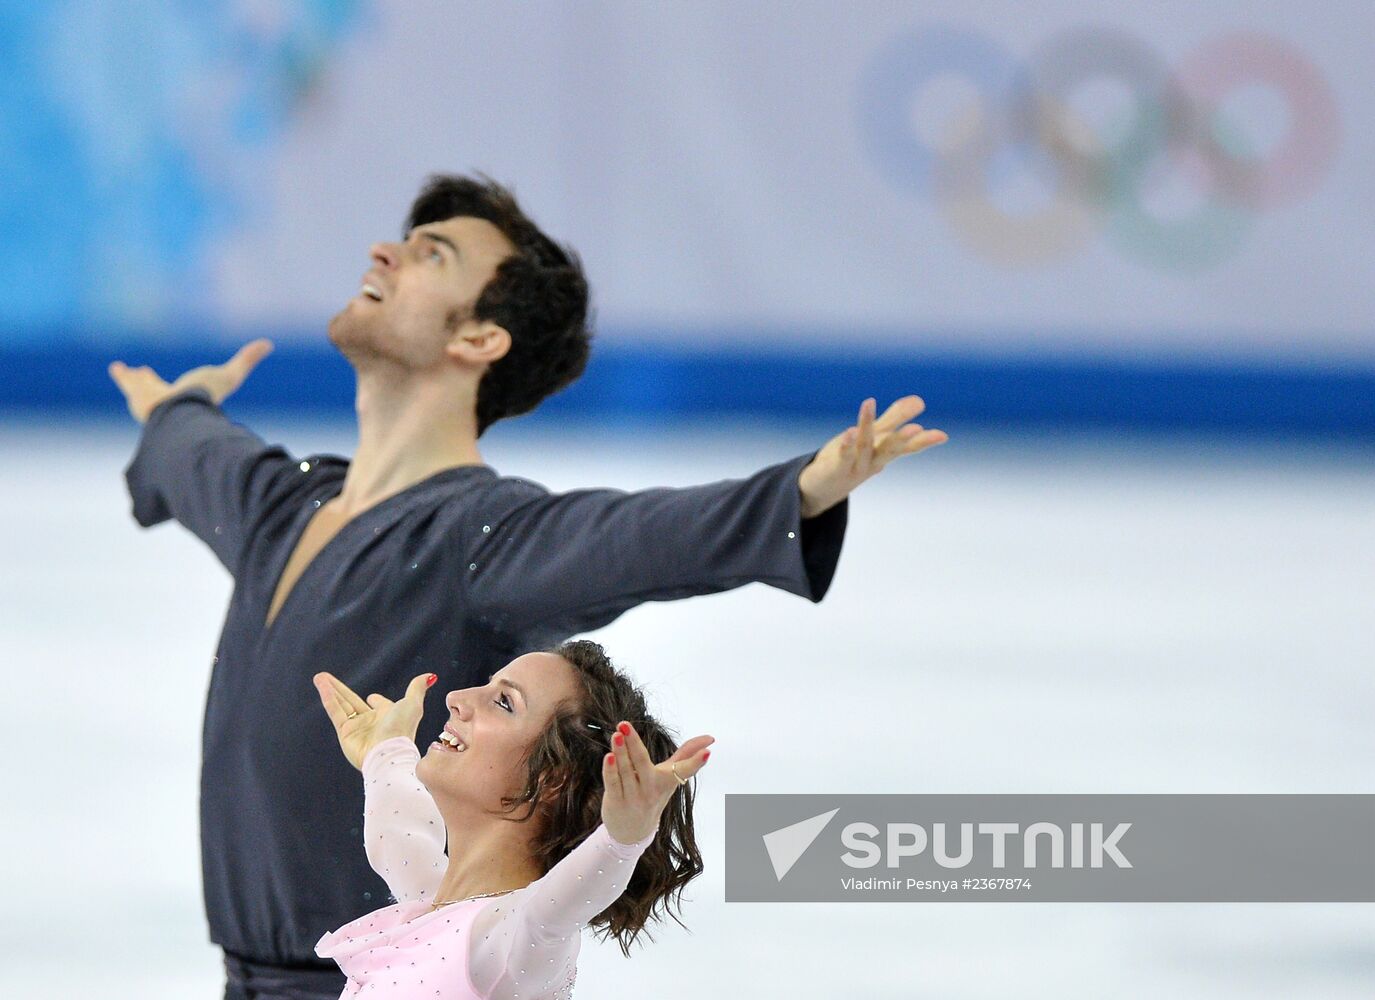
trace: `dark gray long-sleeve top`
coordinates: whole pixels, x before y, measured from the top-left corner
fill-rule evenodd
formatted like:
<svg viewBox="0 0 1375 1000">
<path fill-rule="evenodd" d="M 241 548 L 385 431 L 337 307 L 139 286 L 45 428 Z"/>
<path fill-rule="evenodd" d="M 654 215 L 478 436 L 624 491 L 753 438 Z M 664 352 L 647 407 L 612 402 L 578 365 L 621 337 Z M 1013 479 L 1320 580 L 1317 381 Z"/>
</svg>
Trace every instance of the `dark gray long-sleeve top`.
<svg viewBox="0 0 1375 1000">
<path fill-rule="evenodd" d="M 190 390 L 160 404 L 149 416 L 126 476 L 136 522 L 146 527 L 174 518 L 208 545 L 233 576 L 235 584 L 212 670 L 204 723 L 200 813 L 205 901 L 212 940 L 234 954 L 275 965 L 324 966 L 312 950 L 322 934 L 388 902 L 387 889 L 367 864 L 362 842 L 363 786 L 341 752 L 310 678 L 330 670 L 361 694 L 379 691 L 395 698 L 416 673 L 437 672 L 441 691 L 478 685 L 517 655 L 606 624 L 641 602 L 683 598 L 761 582 L 819 602 L 833 577 L 846 526 L 846 503 L 801 522 L 798 477 L 810 454 L 765 469 L 748 478 L 682 489 L 580 490 L 560 494 L 481 465 L 445 469 L 366 510 L 344 525 L 303 571 L 270 627 L 264 623 L 279 577 L 315 509 L 341 492 L 349 461 L 329 454 L 298 459 L 227 419 L 204 390 Z M 442 699 L 431 697 L 420 733 L 437 734 L 447 716 Z"/>
</svg>

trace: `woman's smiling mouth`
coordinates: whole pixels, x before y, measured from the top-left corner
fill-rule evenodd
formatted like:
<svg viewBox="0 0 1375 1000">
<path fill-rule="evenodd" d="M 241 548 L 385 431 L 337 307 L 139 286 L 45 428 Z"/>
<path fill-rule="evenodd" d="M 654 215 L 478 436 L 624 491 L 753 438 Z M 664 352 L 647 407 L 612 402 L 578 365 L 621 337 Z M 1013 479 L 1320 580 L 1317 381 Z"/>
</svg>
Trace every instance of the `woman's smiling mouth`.
<svg viewBox="0 0 1375 1000">
<path fill-rule="evenodd" d="M 451 752 L 464 752 L 467 748 L 466 744 L 455 734 L 450 731 L 446 728 L 440 733 L 436 743 L 441 749 Z"/>
</svg>

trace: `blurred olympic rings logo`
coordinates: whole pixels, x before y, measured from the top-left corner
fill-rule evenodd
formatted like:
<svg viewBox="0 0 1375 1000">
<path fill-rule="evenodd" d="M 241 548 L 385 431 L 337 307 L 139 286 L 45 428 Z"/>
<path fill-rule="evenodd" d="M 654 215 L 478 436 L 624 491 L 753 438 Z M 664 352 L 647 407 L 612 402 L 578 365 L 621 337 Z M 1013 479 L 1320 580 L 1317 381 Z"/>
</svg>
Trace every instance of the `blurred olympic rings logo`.
<svg viewBox="0 0 1375 1000">
<path fill-rule="evenodd" d="M 878 53 L 860 82 L 862 138 L 867 151 L 891 182 L 909 192 L 931 197 L 958 237 L 982 256 L 1006 265 L 1031 265 L 1062 257 L 1102 234 L 1130 257 L 1165 270 L 1203 270 L 1227 260 L 1242 244 L 1254 216 L 1261 211 L 1299 200 L 1313 190 L 1336 154 L 1341 132 L 1336 103 L 1326 80 L 1293 45 L 1271 36 L 1245 32 L 1220 35 L 1197 48 L 1172 69 L 1142 40 L 1120 29 L 1096 26 L 1073 29 L 1048 40 L 1024 66 L 993 40 L 966 28 L 934 27 L 901 37 Z M 1219 108 L 1238 87 L 1269 87 L 1281 94 L 1288 111 L 1288 131 L 1263 158 L 1254 155 L 1255 146 Z M 971 83 L 979 98 L 977 109 L 955 117 L 933 142 L 918 134 L 911 114 L 918 96 L 937 79 L 952 76 Z M 1074 113 L 1070 101 L 1080 87 L 1102 80 L 1119 82 L 1130 96 L 1128 119 L 1102 135 Z M 1147 191 L 1169 169 L 1177 169 L 1201 190 L 1196 209 L 1177 217 L 1160 217 L 1145 206 Z M 1035 170 L 1051 193 L 1047 207 L 1021 215 L 996 205 L 993 189 L 1017 170 Z"/>
</svg>

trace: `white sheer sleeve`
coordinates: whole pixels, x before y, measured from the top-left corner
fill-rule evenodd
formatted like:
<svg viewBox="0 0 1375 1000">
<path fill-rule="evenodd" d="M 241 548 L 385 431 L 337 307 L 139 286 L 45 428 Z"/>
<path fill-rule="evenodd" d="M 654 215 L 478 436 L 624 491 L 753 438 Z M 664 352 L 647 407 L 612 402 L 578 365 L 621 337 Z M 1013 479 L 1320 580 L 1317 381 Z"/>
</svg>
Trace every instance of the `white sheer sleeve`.
<svg viewBox="0 0 1375 1000">
<path fill-rule="evenodd" d="M 398 736 L 379 743 L 365 757 L 362 769 L 365 789 L 364 844 L 370 866 L 383 878 L 398 902 L 433 900 L 447 866 L 445 826 L 434 800 L 416 776 L 415 770 L 421 754 L 413 741 Z"/>
<path fill-rule="evenodd" d="M 570 995 L 583 927 L 622 895 L 642 853 L 654 839 L 654 833 L 635 845 L 616 842 L 602 825 L 543 877 L 519 892 L 493 901 L 476 920 L 470 936 L 469 970 L 472 983 L 483 996 L 496 1000 Z"/>
</svg>

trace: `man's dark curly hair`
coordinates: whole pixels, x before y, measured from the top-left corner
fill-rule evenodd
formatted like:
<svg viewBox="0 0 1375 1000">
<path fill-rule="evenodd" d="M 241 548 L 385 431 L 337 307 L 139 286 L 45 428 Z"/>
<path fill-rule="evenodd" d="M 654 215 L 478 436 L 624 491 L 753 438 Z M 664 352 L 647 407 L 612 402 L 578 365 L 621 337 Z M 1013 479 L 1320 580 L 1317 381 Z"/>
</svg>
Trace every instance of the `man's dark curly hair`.
<svg viewBox="0 0 1375 1000">
<path fill-rule="evenodd" d="M 473 217 L 489 221 L 515 245 L 515 253 L 502 262 L 474 305 L 473 318 L 497 323 L 508 331 L 512 340 L 508 353 L 492 364 L 479 382 L 476 405 L 477 431 L 480 436 L 494 421 L 532 411 L 542 400 L 575 381 L 583 372 L 589 355 L 591 342 L 589 290 L 580 259 L 572 248 L 556 244 L 525 215 L 510 191 L 481 173 L 475 178 L 457 175 L 431 175 L 413 203 L 405 227 L 405 235 L 417 226 L 458 217 Z"/>
<path fill-rule="evenodd" d="M 542 871 L 547 873 L 601 825 L 602 761 L 619 720 L 630 721 L 640 736 L 651 759 L 657 763 L 669 758 L 678 748 L 670 732 L 648 713 L 642 692 L 614 666 L 600 644 L 586 640 L 565 642 L 549 650 L 572 664 L 581 683 L 581 702 L 561 704 L 543 733 L 533 743 L 525 760 L 526 772 L 523 791 L 503 803 L 514 822 L 539 821 L 540 825 L 531 847 Z M 614 936 L 625 955 L 641 933 L 652 939 L 646 925 L 670 917 L 680 924 L 681 894 L 688 883 L 704 871 L 692 821 L 693 782 L 678 787 L 663 811 L 655 837 L 639 859 L 623 894 L 588 923 L 602 939 Z M 523 815 L 513 815 L 523 805 Z"/>
</svg>

